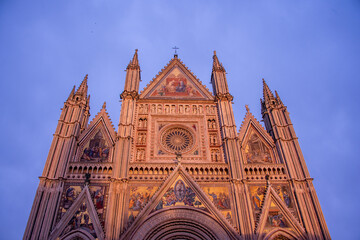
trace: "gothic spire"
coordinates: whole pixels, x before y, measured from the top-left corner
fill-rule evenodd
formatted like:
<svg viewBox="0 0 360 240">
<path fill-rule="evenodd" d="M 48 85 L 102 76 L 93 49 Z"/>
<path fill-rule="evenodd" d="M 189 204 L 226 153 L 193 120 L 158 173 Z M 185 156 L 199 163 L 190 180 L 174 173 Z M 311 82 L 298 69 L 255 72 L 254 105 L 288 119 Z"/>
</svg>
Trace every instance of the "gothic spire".
<svg viewBox="0 0 360 240">
<path fill-rule="evenodd" d="M 218 71 L 225 72 L 225 70 L 223 66 L 220 62 L 216 54 L 216 51 L 214 51 L 213 60 L 213 71 Z"/>
<path fill-rule="evenodd" d="M 82 82 L 77 90 L 75 94 L 78 95 L 86 96 L 87 94 L 87 90 L 88 88 L 87 84 L 88 74 L 86 74 Z"/>
<path fill-rule="evenodd" d="M 273 94 L 263 78 L 262 81 L 263 79 L 263 94 L 264 102 L 266 103 L 270 103 L 272 102 L 270 101 L 275 99 Z"/>
<path fill-rule="evenodd" d="M 275 94 L 277 102 L 282 105 L 283 105 L 282 101 L 276 90 L 275 89 Z"/>
<path fill-rule="evenodd" d="M 141 76 L 140 72 L 141 72 L 138 59 L 138 49 L 135 49 L 135 52 L 126 69 L 126 74 L 125 85 L 124 90 L 120 97 L 123 99 L 124 98 L 129 97 L 133 98 L 138 96 L 139 87 L 139 83 L 141 80 Z"/>
<path fill-rule="evenodd" d="M 75 85 L 74 85 L 70 94 L 69 95 L 68 100 L 73 98 L 75 91 Z"/>
<path fill-rule="evenodd" d="M 135 49 L 135 52 L 133 57 L 131 61 L 130 59 L 129 65 L 128 63 L 127 69 L 140 69 L 138 58 L 138 49 Z"/>
</svg>

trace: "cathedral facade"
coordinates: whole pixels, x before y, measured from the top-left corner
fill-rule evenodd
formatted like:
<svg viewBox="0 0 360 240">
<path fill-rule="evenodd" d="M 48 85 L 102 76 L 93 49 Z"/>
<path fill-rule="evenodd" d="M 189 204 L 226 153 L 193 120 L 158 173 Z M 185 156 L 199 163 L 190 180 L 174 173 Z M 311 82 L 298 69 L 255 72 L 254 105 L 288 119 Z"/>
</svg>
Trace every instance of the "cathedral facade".
<svg viewBox="0 0 360 240">
<path fill-rule="evenodd" d="M 273 93 L 263 80 L 263 98 L 260 105 L 265 128 L 257 121 L 248 108 L 240 129 L 236 128 L 232 105 L 233 96 L 229 92 L 225 70 L 214 51 L 211 80 L 213 91 L 209 91 L 184 64 L 176 54 L 151 82 L 139 93 L 140 70 L 137 49 L 126 70 L 125 88 L 121 95 L 122 103 L 119 123 L 116 131 L 107 113 L 105 102 L 99 113 L 89 122 L 90 110 L 86 76 L 78 88 L 73 88 L 63 107 L 37 191 L 23 239 L 82 239 L 86 240 L 103 239 L 243 239 L 331 239 L 318 199 L 286 107 L 277 93 Z"/>
</svg>

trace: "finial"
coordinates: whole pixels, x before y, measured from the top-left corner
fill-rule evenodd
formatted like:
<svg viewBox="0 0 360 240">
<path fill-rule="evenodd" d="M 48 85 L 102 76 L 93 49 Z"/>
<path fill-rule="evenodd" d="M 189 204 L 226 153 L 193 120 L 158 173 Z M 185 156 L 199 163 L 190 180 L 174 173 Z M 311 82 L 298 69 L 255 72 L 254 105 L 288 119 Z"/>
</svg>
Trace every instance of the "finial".
<svg viewBox="0 0 360 240">
<path fill-rule="evenodd" d="M 175 50 L 174 57 L 177 57 L 178 56 L 177 51 L 179 48 L 175 46 L 171 49 L 174 49 Z"/>
<path fill-rule="evenodd" d="M 106 102 L 105 100 L 102 106 L 102 109 L 106 109 Z"/>
<path fill-rule="evenodd" d="M 84 80 L 87 80 L 88 78 L 88 74 L 86 74 L 84 78 Z"/>
<path fill-rule="evenodd" d="M 216 50 L 213 51 L 215 56 L 216 56 Z"/>
<path fill-rule="evenodd" d="M 250 111 L 249 107 L 246 103 L 245 107 L 248 114 Z"/>
<path fill-rule="evenodd" d="M 135 53 L 139 52 L 138 51 L 138 49 L 135 49 Z"/>
</svg>

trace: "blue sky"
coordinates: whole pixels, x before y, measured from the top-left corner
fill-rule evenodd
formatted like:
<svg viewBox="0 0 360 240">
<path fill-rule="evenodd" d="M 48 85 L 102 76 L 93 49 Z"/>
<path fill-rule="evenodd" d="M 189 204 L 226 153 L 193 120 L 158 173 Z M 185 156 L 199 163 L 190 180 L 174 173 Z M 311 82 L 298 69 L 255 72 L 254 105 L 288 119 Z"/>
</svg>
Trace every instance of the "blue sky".
<svg viewBox="0 0 360 240">
<path fill-rule="evenodd" d="M 357 199 L 360 195 L 358 172 L 360 168 L 359 122 L 360 52 L 360 0 L 246 1 L 128 1 L 73 0 L 55 1 L 17 1 L 1 0 L 0 5 L 0 85 L 2 92 L 0 96 L 2 137 L 0 141 L 1 147 L 0 189 L 4 195 L 0 200 L 1 210 L 0 239 L 20 239 L 23 234 L 41 174 L 63 104 L 74 85 L 79 85 L 85 74 L 89 74 L 89 92 L 91 96 L 91 119 L 100 110 L 103 102 L 107 100 L 107 109 L 115 125 L 117 125 L 121 108 L 119 98 L 124 85 L 125 69 L 136 48 L 138 48 L 142 74 L 141 89 L 163 68 L 173 55 L 172 46 L 179 46 L 179 57 L 209 88 L 213 50 L 217 50 L 217 54 L 226 69 L 231 94 L 235 97 L 233 108 L 238 128 L 245 114 L 244 104 L 248 104 L 252 113 L 261 120 L 259 99 L 262 95 L 262 77 L 266 80 L 272 90 L 277 90 L 288 109 L 300 142 L 307 165 L 314 182 L 323 212 L 333 239 L 360 239 Z"/>
</svg>

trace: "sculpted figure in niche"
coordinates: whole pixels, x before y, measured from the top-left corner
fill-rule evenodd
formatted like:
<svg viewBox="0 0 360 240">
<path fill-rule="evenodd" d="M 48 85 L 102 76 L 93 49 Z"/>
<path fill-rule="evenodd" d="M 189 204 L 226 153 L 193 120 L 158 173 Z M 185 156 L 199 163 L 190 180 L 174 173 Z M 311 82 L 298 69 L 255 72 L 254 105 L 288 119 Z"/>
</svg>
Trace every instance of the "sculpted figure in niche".
<svg viewBox="0 0 360 240">
<path fill-rule="evenodd" d="M 212 123 L 211 128 L 214 129 L 216 128 L 216 124 L 215 120 L 212 120 Z"/>
<path fill-rule="evenodd" d="M 144 122 L 144 128 L 148 127 L 147 126 L 147 119 L 145 117 Z"/>
<path fill-rule="evenodd" d="M 271 158 L 270 150 L 269 149 L 262 141 L 258 136 L 256 133 L 252 133 L 248 140 L 248 141 L 245 148 L 245 152 L 246 158 L 248 163 L 271 163 L 273 162 Z"/>
<path fill-rule="evenodd" d="M 202 114 L 203 112 L 203 106 L 201 104 L 199 107 L 199 113 Z"/>
<path fill-rule="evenodd" d="M 187 115 L 190 111 L 189 105 L 185 105 L 185 112 Z"/>
<path fill-rule="evenodd" d="M 165 105 L 165 114 L 169 114 L 170 110 L 169 105 Z"/>
<path fill-rule="evenodd" d="M 137 151 L 137 160 L 140 161 L 144 160 L 145 156 L 145 154 L 144 150 L 140 149 Z"/>
<path fill-rule="evenodd" d="M 184 106 L 183 105 L 179 105 L 179 112 L 180 114 L 184 113 Z"/>
<path fill-rule="evenodd" d="M 211 129 L 212 127 L 212 123 L 210 119 L 208 121 L 208 129 Z"/>
<path fill-rule="evenodd" d="M 211 160 L 214 162 L 216 162 L 220 161 L 220 157 L 219 152 L 218 150 L 212 150 L 211 153 Z"/>
<path fill-rule="evenodd" d="M 175 114 L 176 110 L 175 109 L 175 105 L 171 105 L 171 113 L 174 114 Z"/>
<path fill-rule="evenodd" d="M 206 114 L 210 114 L 209 107 L 210 106 L 206 105 L 205 110 L 206 110 Z"/>
<path fill-rule="evenodd" d="M 157 113 L 162 113 L 162 106 L 163 105 L 159 104 L 158 105 Z"/>
<path fill-rule="evenodd" d="M 153 104 L 151 106 L 151 113 L 156 113 L 156 106 L 157 105 Z"/>
<path fill-rule="evenodd" d="M 143 104 L 140 104 L 139 109 L 139 113 L 144 113 L 144 108 Z"/>
<path fill-rule="evenodd" d="M 197 114 L 197 106 L 195 105 L 193 105 L 193 113 L 196 114 Z"/>
</svg>

